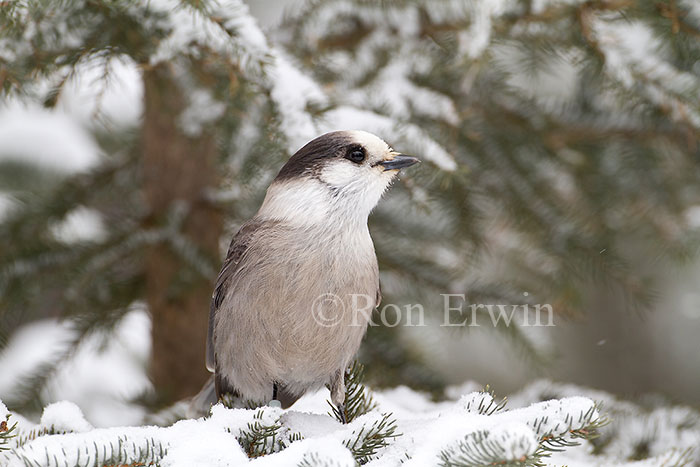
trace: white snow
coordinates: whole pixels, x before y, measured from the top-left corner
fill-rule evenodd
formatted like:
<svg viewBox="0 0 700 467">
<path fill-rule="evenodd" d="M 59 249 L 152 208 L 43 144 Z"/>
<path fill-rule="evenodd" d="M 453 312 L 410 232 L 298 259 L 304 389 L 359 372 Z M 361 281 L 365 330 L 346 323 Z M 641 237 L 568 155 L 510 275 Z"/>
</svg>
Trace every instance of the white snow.
<svg viewBox="0 0 700 467">
<path fill-rule="evenodd" d="M 17 204 L 15 199 L 13 196 L 0 192 L 0 221 L 9 213 L 10 213 Z"/>
<path fill-rule="evenodd" d="M 98 123 L 103 123 L 107 126 L 121 128 L 138 125 L 143 109 L 143 88 L 140 71 L 136 63 L 126 55 L 118 58 L 105 59 L 101 58 L 80 62 L 64 85 L 56 105 L 57 109 L 62 110 L 73 117 L 85 127 L 93 127 Z"/>
<path fill-rule="evenodd" d="M 318 8 L 311 11 L 312 19 L 304 24 L 303 33 L 307 42 L 312 42 L 321 38 L 349 32 L 347 28 L 353 28 L 355 23 L 343 24 L 343 17 L 349 17 L 359 16 L 369 25 L 377 26 L 381 29 L 395 31 L 398 35 L 403 37 L 417 34 L 420 30 L 420 17 L 417 8 L 406 8 L 398 4 L 387 3 L 380 5 L 369 2 L 365 4 L 347 1 L 326 2 L 323 8 Z M 431 15 L 435 9 L 441 10 L 442 4 L 437 4 L 428 10 Z"/>
<path fill-rule="evenodd" d="M 700 4 L 695 0 L 681 0 L 680 3 L 683 8 L 687 9 L 688 13 L 687 17 L 685 19 L 690 21 L 692 25 L 693 22 L 696 27 L 700 27 Z"/>
<path fill-rule="evenodd" d="M 112 426 L 118 424 L 138 424 L 144 416 L 144 409 L 129 402 L 153 389 L 144 369 L 150 355 L 150 320 L 144 305 L 136 303 L 128 313 L 116 327 L 113 334 L 94 334 L 82 343 L 73 356 L 62 364 L 47 385 L 46 397 L 52 400 L 66 399 L 80 402 L 82 410 L 86 412 L 90 421 L 97 426 Z"/>
<path fill-rule="evenodd" d="M 700 114 L 692 104 L 697 102 L 697 90 L 700 86 L 700 79 L 691 73 L 680 71 L 666 60 L 664 46 L 647 25 L 638 21 L 629 21 L 626 17 L 616 21 L 607 21 L 601 18 L 595 18 L 592 24 L 600 45 L 601 50 L 605 57 L 605 66 L 610 76 L 617 80 L 627 88 L 641 87 L 649 100 L 661 107 L 669 107 L 674 118 L 687 122 L 700 129 Z"/>
<path fill-rule="evenodd" d="M 79 408 L 73 403 L 66 401 L 60 401 L 48 405 L 45 407 L 40 420 L 39 428 L 50 429 L 57 432 L 85 432 L 89 431 L 93 428 L 85 419 Z"/>
<path fill-rule="evenodd" d="M 326 104 L 326 97 L 318 85 L 291 63 L 290 59 L 279 51 L 275 50 L 274 55 L 274 60 L 268 68 L 271 89 L 270 96 L 275 103 L 282 118 L 281 128 L 287 137 L 289 150 L 293 152 L 318 135 L 318 130 L 306 108 L 311 104 L 320 105 Z"/>
<path fill-rule="evenodd" d="M 441 142 L 431 138 L 427 132 L 408 121 L 411 115 L 423 116 L 457 125 L 460 119 L 456 106 L 447 96 L 429 87 L 416 84 L 413 77 L 428 74 L 434 64 L 425 57 L 430 47 L 415 46 L 417 36 L 422 33 L 420 15 L 425 14 L 449 17 L 462 17 L 471 15 L 471 10 L 459 2 L 439 3 L 426 12 L 413 4 L 358 4 L 341 0 L 327 3 L 311 11 L 312 19 L 305 21 L 301 33 L 309 44 L 314 44 L 321 38 L 350 32 L 357 22 L 344 19 L 359 17 L 371 30 L 353 52 L 318 50 L 318 60 L 330 71 L 339 76 L 332 86 L 321 89 L 300 65 L 292 64 L 292 68 L 287 67 L 288 59 L 278 60 L 280 53 L 275 50 L 272 54 L 276 59 L 268 68 L 284 72 L 273 74 L 272 96 L 282 117 L 281 128 L 291 142 L 289 147 L 296 149 L 314 136 L 327 131 L 359 129 L 375 133 L 399 149 L 403 145 L 420 158 L 432 162 L 441 169 L 451 171 L 456 169 L 457 164 Z M 500 1 L 497 5 L 484 7 L 490 14 L 496 14 L 504 8 Z M 312 119 L 307 111 L 308 107 L 325 110 Z M 392 50 L 387 64 L 383 51 Z"/>
<path fill-rule="evenodd" d="M 56 320 L 51 319 L 34 322 L 19 329 L 14 333 L 0 354 L 0 367 L 2 371 L 2 378 L 0 378 L 0 399 L 5 400 L 12 399 L 18 382 L 30 375 L 42 364 L 55 362 L 58 356 L 62 355 L 68 347 L 73 335 L 72 326 L 68 323 L 60 323 Z M 41 345 L 35 344 L 41 341 Z"/>
<path fill-rule="evenodd" d="M 357 105 L 361 103 L 364 108 L 384 108 L 388 114 L 399 121 L 406 120 L 409 115 L 415 115 L 431 117 L 435 119 L 442 119 L 452 125 L 458 125 L 459 117 L 453 102 L 446 96 L 425 87 L 417 86 L 410 78 L 419 66 L 405 59 L 408 53 L 401 56 L 401 60 L 393 60 L 382 69 L 375 80 L 362 88 L 349 92 L 345 102 Z"/>
<path fill-rule="evenodd" d="M 21 435 L 12 442 L 13 450 L 0 455 L 0 464 L 16 466 L 29 462 L 38 466 L 99 464 L 104 462 L 127 463 L 138 459 L 138 453 L 149 451 L 161 466 L 232 466 L 245 464 L 274 467 L 326 461 L 331 465 L 354 466 L 355 462 L 347 446 L 364 430 L 381 420 L 384 413 L 391 413 L 396 422 L 398 435 L 376 453 L 367 465 L 374 467 L 422 466 L 437 465 L 443 456 L 479 454 L 484 442 L 493 444 L 502 460 L 521 460 L 535 454 L 543 438 L 564 436 L 571 441 L 568 431 L 582 428 L 600 417 L 593 400 L 601 401 L 614 415 L 614 423 L 602 430 L 602 437 L 614 436 L 602 454 L 595 454 L 589 441 L 585 441 L 578 447 L 570 447 L 543 460 L 547 466 L 655 466 L 667 461 L 683 459 L 685 448 L 700 443 L 697 411 L 681 407 L 659 407 L 647 412 L 628 402 L 617 401 L 608 394 L 575 386 L 540 381 L 515 394 L 504 409 L 493 405 L 501 400 L 488 393 L 472 390 L 474 383 L 448 389 L 449 399 L 435 403 L 426 395 L 404 387 L 375 392 L 376 409 L 344 425 L 327 414 L 329 393 L 326 389 L 306 396 L 291 408 L 229 409 L 216 404 L 208 417 L 177 422 L 170 426 L 117 427 L 93 429 L 73 402 L 59 402 L 47 406 L 38 425 L 33 425 L 13 414 L 20 423 Z M 236 439 L 257 423 L 264 426 L 280 424 L 274 453 L 249 460 Z M 626 461 L 640 442 L 649 442 L 650 457 L 642 462 Z M 556 399 L 540 401 L 544 394 L 554 394 Z M 6 410 L 0 402 L 0 417 Z"/>
<path fill-rule="evenodd" d="M 685 215 L 688 226 L 692 229 L 700 229 L 700 205 L 696 205 L 690 207 L 686 210 Z"/>
<path fill-rule="evenodd" d="M 93 209 L 86 208 L 81 206 L 70 211 L 62 220 L 51 227 L 52 232 L 55 238 L 60 241 L 66 243 L 73 243 L 87 241 L 93 241 L 98 242 L 104 239 L 107 234 L 106 230 L 99 212 Z"/>
<path fill-rule="evenodd" d="M 586 0 L 532 0 L 531 7 L 532 13 L 538 15 L 543 13 L 549 8 L 555 8 L 560 7 L 563 5 L 575 5 L 583 2 Z"/>
<path fill-rule="evenodd" d="M 100 150 L 92 136 L 65 112 L 58 110 L 47 110 L 35 104 L 25 104 L 14 101 L 0 107 L 0 160 L 13 160 L 43 167 L 62 173 L 68 173 L 85 171 L 98 163 Z"/>
<path fill-rule="evenodd" d="M 518 393 L 509 397 L 508 406 L 513 407 L 526 406 L 543 397 L 561 397 L 578 399 L 582 410 L 585 406 L 582 400 L 589 399 L 598 401 L 602 412 L 606 412 L 611 420 L 610 425 L 601 430 L 604 447 L 598 455 L 593 455 L 593 446 L 586 442 L 579 448 L 555 454 L 551 458 L 548 465 L 567 465 L 571 467 L 610 466 L 637 466 L 684 465 L 679 459 L 697 463 L 700 457 L 695 448 L 700 444 L 700 414 L 695 410 L 681 406 L 665 406 L 649 407 L 650 398 L 645 405 L 639 406 L 631 402 L 617 399 L 611 394 L 570 384 L 557 383 L 545 380 L 540 380 L 529 385 Z M 648 446 L 650 458 L 640 461 L 625 462 L 640 445 Z"/>
<path fill-rule="evenodd" d="M 186 96 L 188 103 L 186 107 L 178 117 L 178 123 L 180 127 L 186 135 L 193 137 L 197 136 L 202 133 L 203 129 L 215 121 L 223 115 L 225 111 L 225 104 L 214 99 L 210 91 L 203 88 L 197 88 L 192 90 Z"/>
<path fill-rule="evenodd" d="M 330 100 L 324 89 L 307 73 L 278 47 L 269 43 L 245 4 L 239 1 L 230 0 L 216 4 L 211 15 L 220 19 L 218 25 L 190 7 L 179 7 L 170 0 L 157 0 L 150 3 L 152 8 L 169 12 L 167 25 L 171 32 L 151 58 L 152 65 L 172 60 L 179 54 L 186 52 L 196 55 L 201 47 L 214 50 L 238 64 L 244 76 L 255 81 L 267 89 L 280 117 L 279 127 L 286 137 L 288 150 L 292 153 L 307 142 L 322 133 L 334 129 L 362 129 L 376 133 L 386 140 L 403 141 L 425 154 L 424 158 L 431 161 L 444 170 L 453 170 L 457 167 L 454 160 L 441 145 L 416 126 L 401 121 L 401 116 L 413 110 L 435 117 L 440 116 L 455 124 L 458 120 L 456 110 L 450 100 L 434 91 L 413 85 L 407 77 L 417 65 L 397 62 L 395 69 L 386 70 L 377 81 L 371 93 L 357 97 L 360 102 L 371 108 L 386 104 L 389 109 L 389 117 L 343 105 L 326 112 L 320 111 L 329 107 Z M 224 109 L 207 94 L 196 92 L 189 98 L 189 105 L 180 117 L 180 125 L 189 134 L 199 133 L 204 126 L 220 116 Z M 419 30 L 407 26 L 417 23 L 416 10 L 398 8 L 387 11 L 387 18 L 401 28 L 402 34 L 415 34 Z M 335 17 L 343 12 L 346 7 L 341 3 L 334 7 Z M 313 109 L 319 110 L 319 120 L 313 117 Z M 346 99 L 353 100 L 353 93 L 347 93 Z"/>
<path fill-rule="evenodd" d="M 202 46 L 239 59 L 244 69 L 264 59 L 268 51 L 267 40 L 255 21 L 249 13 L 247 5 L 240 0 L 224 0 L 212 3 L 211 15 L 220 19 L 220 24 L 214 23 L 197 10 L 172 0 L 150 0 L 149 7 L 165 13 L 168 23 L 160 26 L 170 27 L 171 32 L 166 39 L 160 42 L 157 51 L 149 57 L 152 65 L 174 61 L 175 57 L 188 52 L 197 53 L 197 46 Z"/>
<path fill-rule="evenodd" d="M 460 43 L 464 53 L 471 58 L 477 58 L 483 54 L 490 42 L 492 29 L 492 17 L 502 15 L 508 2 L 501 0 L 490 0 L 492 1 L 474 2 L 470 2 L 471 18 L 471 23 L 466 32 L 466 37 L 461 37 Z"/>
<path fill-rule="evenodd" d="M 351 453 L 339 440 L 326 437 L 319 437 L 321 438 L 306 439 L 293 443 L 284 452 L 284 458 L 281 456 L 267 456 L 261 457 L 250 462 L 251 466 L 258 467 L 277 467 L 287 465 L 296 465 L 305 460 L 312 462 L 312 465 L 331 465 L 335 467 L 356 467 L 357 464 L 353 458 Z"/>
<path fill-rule="evenodd" d="M 491 46 L 490 53 L 493 61 L 493 65 L 502 71 L 506 77 L 506 81 L 518 94 L 537 101 L 545 110 L 554 111 L 559 111 L 573 100 L 580 84 L 579 79 L 583 54 L 581 50 L 574 48 L 567 50 L 560 50 L 555 54 L 542 59 L 543 63 L 534 70 L 525 63 L 531 51 L 523 49 L 523 44 L 516 41 L 504 42 Z"/>
<path fill-rule="evenodd" d="M 22 387 L 18 383 L 45 364 L 58 364 L 56 372 L 50 378 L 41 399 L 45 403 L 63 400 L 79 401 L 81 408 L 91 423 L 97 426 L 109 426 L 140 423 L 145 414 L 143 408 L 133 404 L 130 400 L 150 391 L 151 385 L 144 371 L 150 352 L 150 321 L 142 304 L 134 304 L 129 312 L 116 327 L 115 332 L 109 336 L 100 334 L 90 335 L 71 356 L 65 354 L 76 334 L 70 321 L 60 322 L 52 319 L 39 321 L 26 325 L 15 332 L 0 354 L 0 400 L 11 401 L 19 395 L 14 392 Z"/>
</svg>

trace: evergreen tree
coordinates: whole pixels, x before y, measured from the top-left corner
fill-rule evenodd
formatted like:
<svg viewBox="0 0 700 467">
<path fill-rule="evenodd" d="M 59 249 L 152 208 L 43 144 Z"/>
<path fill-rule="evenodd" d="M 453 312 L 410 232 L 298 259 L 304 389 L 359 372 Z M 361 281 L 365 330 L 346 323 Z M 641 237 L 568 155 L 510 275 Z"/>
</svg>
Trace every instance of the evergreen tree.
<svg viewBox="0 0 700 467">
<path fill-rule="evenodd" d="M 532 303 L 552 303 L 558 312 L 585 313 L 584 284 L 603 284 L 625 297 L 630 308 L 645 307 L 653 297 L 649 274 L 632 260 L 641 248 L 647 257 L 688 258 L 698 247 L 687 226 L 686 209 L 699 201 L 700 81 L 698 71 L 700 20 L 692 3 L 636 1 L 548 2 L 368 1 L 316 0 L 290 15 L 271 41 L 262 33 L 241 1 L 182 1 L 17 0 L 0 7 L 0 79 L 4 102 L 35 102 L 48 109 L 61 105 L 67 82 L 89 69 L 101 70 L 100 79 L 107 83 L 118 63 L 138 70 L 143 89 L 142 118 L 120 127 L 98 113 L 91 130 L 104 156 L 92 171 L 63 178 L 14 162 L 0 165 L 3 188 L 16 202 L 0 227 L 0 346 L 21 323 L 52 313 L 76 324 L 75 344 L 95 330 L 115 325 L 134 302 L 145 301 L 153 320 L 153 353 L 150 371 L 163 403 L 194 394 L 204 379 L 204 339 L 209 296 L 227 238 L 259 207 L 265 188 L 286 158 L 305 142 L 329 129 L 360 127 L 380 135 L 400 150 L 423 158 L 422 169 L 406 174 L 369 219 L 379 259 L 385 303 L 424 303 L 432 321 L 442 321 L 442 293 L 466 293 L 470 303 L 522 303 L 524 290 Z M 374 382 L 438 388 L 441 381 L 421 362 L 422 350 L 398 328 L 370 328 L 361 356 Z M 68 243 L 57 236 L 55 226 L 79 208 L 97 212 L 106 231 L 103 238 Z M 12 408 L 40 408 L 39 392 L 52 367 L 42 367 Z M 535 358 L 538 350 L 517 327 L 498 327 Z"/>
</svg>

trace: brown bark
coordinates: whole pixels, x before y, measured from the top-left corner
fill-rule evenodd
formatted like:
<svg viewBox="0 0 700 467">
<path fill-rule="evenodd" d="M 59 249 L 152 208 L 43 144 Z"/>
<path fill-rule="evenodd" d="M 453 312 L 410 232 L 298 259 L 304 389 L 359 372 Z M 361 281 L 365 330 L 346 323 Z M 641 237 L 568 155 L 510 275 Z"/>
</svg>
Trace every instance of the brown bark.
<svg viewBox="0 0 700 467">
<path fill-rule="evenodd" d="M 218 257 L 218 243 L 222 228 L 221 212 L 204 200 L 205 189 L 216 185 L 216 147 L 211 137 L 205 133 L 195 138 L 184 135 L 177 125 L 177 119 L 185 105 L 185 100 L 167 64 L 144 71 L 143 176 L 143 190 L 150 213 L 147 223 L 152 227 L 162 226 L 167 213 L 175 201 L 184 201 L 189 210 L 181 232 L 199 248 L 201 252 L 214 258 Z M 199 390 L 208 376 L 205 367 L 205 345 L 209 304 L 214 278 L 203 278 L 176 255 L 168 245 L 157 244 L 150 247 L 145 256 L 146 298 L 152 319 L 152 351 L 150 375 L 158 394 L 158 404 L 166 404 L 193 395 Z M 182 277 L 187 277 L 183 288 Z"/>
</svg>

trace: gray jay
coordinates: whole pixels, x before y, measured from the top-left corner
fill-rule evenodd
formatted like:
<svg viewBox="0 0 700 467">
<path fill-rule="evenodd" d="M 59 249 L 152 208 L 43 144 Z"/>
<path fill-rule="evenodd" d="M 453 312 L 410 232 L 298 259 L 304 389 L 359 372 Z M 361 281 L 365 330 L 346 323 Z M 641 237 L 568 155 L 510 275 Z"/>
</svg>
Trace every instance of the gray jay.
<svg viewBox="0 0 700 467">
<path fill-rule="evenodd" d="M 257 403 L 278 400 L 285 409 L 308 391 L 329 385 L 332 400 L 342 414 L 345 395 L 344 372 L 358 350 L 370 316 L 352 309 L 364 304 L 358 297 L 371 297 L 370 312 L 380 303 L 380 295 L 377 260 L 367 224 L 368 216 L 401 168 L 417 163 L 418 159 L 395 152 L 378 136 L 362 131 L 336 131 L 317 137 L 298 150 L 282 168 L 269 187 L 262 205 L 257 214 L 242 226 L 232 240 L 216 283 L 210 306 L 206 359 L 207 368 L 212 372 L 217 399 L 226 394 Z"/>
</svg>

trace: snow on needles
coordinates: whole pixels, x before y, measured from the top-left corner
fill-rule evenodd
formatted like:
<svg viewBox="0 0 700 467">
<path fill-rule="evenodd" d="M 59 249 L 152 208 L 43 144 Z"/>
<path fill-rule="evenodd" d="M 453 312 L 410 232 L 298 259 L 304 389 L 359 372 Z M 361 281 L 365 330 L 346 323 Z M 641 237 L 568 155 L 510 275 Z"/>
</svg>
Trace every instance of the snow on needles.
<svg viewBox="0 0 700 467">
<path fill-rule="evenodd" d="M 228 466 L 246 464 L 264 466 L 296 465 L 303 460 L 333 460 L 336 465 L 356 465 L 348 445 L 359 433 L 381 421 L 386 410 L 380 393 L 378 408 L 344 425 L 327 415 L 326 390 L 309 397 L 300 406 L 309 412 L 266 407 L 261 409 L 228 409 L 220 405 L 214 406 L 209 417 L 195 420 L 182 420 L 169 427 L 124 427 L 92 429 L 74 404 L 67 402 L 53 403 L 46 408 L 39 425 L 33 428 L 28 437 L 21 433 L 11 452 L 3 454 L 10 466 L 30 464 L 39 466 L 67 465 L 89 465 L 115 461 L 126 463 L 143 460 L 146 452 L 162 466 Z M 598 417 L 592 400 L 580 397 L 539 403 L 529 407 L 487 415 L 483 412 L 493 401 L 489 393 L 477 392 L 464 395 L 456 402 L 432 403 L 423 395 L 405 389 L 402 396 L 393 392 L 391 405 L 405 408 L 397 412 L 398 436 L 366 465 L 378 466 L 424 466 L 438 464 L 442 456 L 455 452 L 468 453 L 470 449 L 478 451 L 477 441 L 485 439 L 501 446 L 502 459 L 518 460 L 535 454 L 542 436 L 560 436 L 571 430 L 579 429 Z M 237 440 L 255 423 L 265 426 L 281 423 L 277 439 L 288 447 L 258 459 L 249 460 Z M 410 410 L 416 399 L 422 399 L 420 410 Z"/>
<path fill-rule="evenodd" d="M 270 91 L 270 96 L 276 104 L 279 113 L 282 118 L 281 128 L 287 138 L 290 151 L 295 151 L 310 140 L 318 136 L 318 130 L 307 110 L 308 105 L 327 105 L 327 100 L 325 95 L 318 85 L 309 77 L 304 74 L 293 65 L 290 59 L 275 49 L 274 54 L 275 62 L 269 67 Z"/>
<path fill-rule="evenodd" d="M 328 109 L 331 102 L 321 86 L 279 47 L 270 44 L 243 2 L 231 0 L 215 3 L 212 11 L 203 12 L 168 0 L 156 0 L 149 4 L 157 10 L 167 13 L 164 17 L 170 19 L 160 26 L 170 31 L 151 58 L 151 65 L 173 60 L 185 52 L 196 56 L 201 48 L 213 50 L 238 64 L 243 75 L 267 89 L 280 117 L 280 129 L 286 137 L 288 150 L 292 153 L 308 141 L 341 122 L 347 122 L 351 125 L 339 129 L 363 129 L 376 132 L 394 144 L 404 142 L 423 150 L 420 155 L 445 170 L 455 170 L 456 164 L 450 155 L 421 129 L 396 117 L 408 110 L 408 105 L 423 109 L 429 114 L 440 113 L 456 123 L 456 111 L 448 100 L 437 93 L 411 85 L 407 78 L 399 82 L 391 80 L 383 84 L 378 82 L 377 94 L 386 96 L 389 89 L 397 90 L 390 97 L 391 116 L 386 116 L 345 104 L 322 113 L 318 120 L 313 117 L 313 109 Z M 189 135 L 201 131 L 202 123 L 208 123 L 219 115 L 211 99 L 190 99 L 180 123 Z M 407 75 L 411 69 L 402 70 L 401 76 Z M 359 103 L 372 107 L 364 98 Z M 367 119 L 355 119 L 360 114 L 366 115 Z M 397 22 L 403 17 L 397 12 Z"/>
<path fill-rule="evenodd" d="M 242 69 L 250 71 L 252 66 L 261 64 L 269 50 L 266 38 L 249 13 L 247 5 L 240 0 L 229 0 L 210 3 L 214 10 L 205 13 L 172 0 L 150 0 L 149 6 L 164 13 L 169 22 L 160 26 L 170 30 L 168 37 L 159 43 L 158 50 L 149 58 L 152 65 L 172 61 L 184 52 L 198 53 L 197 46 L 204 46 L 233 58 L 240 63 Z M 217 17 L 217 22 L 211 19 Z"/>
<path fill-rule="evenodd" d="M 700 128 L 700 114 L 697 110 L 698 99 L 697 90 L 700 86 L 700 79 L 691 73 L 681 71 L 664 58 L 664 51 L 661 43 L 650 28 L 641 22 L 633 22 L 625 18 L 624 21 L 607 21 L 597 16 L 592 23 L 600 44 L 600 49 L 605 57 L 605 64 L 607 72 L 627 88 L 641 86 L 649 100 L 661 106 L 668 106 L 675 119 L 688 122 L 696 128 Z M 686 104 L 690 101 L 691 105 Z"/>
<path fill-rule="evenodd" d="M 7 105 L 0 106 L 0 161 L 9 160 L 37 166 L 66 174 L 85 171 L 97 164 L 100 159 L 100 149 L 92 136 L 64 112 L 45 109 L 35 104 L 24 104 L 17 101 L 12 101 Z"/>
<path fill-rule="evenodd" d="M 420 467 L 438 465 L 470 465 L 524 463 L 551 466 L 644 466 L 675 465 L 692 459 L 687 447 L 700 444 L 700 424 L 696 411 L 681 407 L 660 407 L 649 411 L 630 402 L 618 401 L 608 393 L 539 380 L 515 395 L 508 404 L 486 391 L 462 392 L 474 387 L 472 382 L 446 391 L 447 400 L 435 402 L 427 395 L 402 387 L 373 393 L 376 408 L 344 425 L 328 414 L 327 389 L 305 396 L 288 410 L 272 407 L 253 409 L 229 409 L 218 403 L 205 418 L 179 421 L 170 426 L 115 427 L 92 429 L 77 407 L 68 401 L 47 405 L 39 425 L 34 425 L 13 413 L 10 420 L 20 421 L 20 434 L 10 440 L 9 451 L 0 452 L 0 466 L 119 465 L 137 462 L 165 466 L 232 466 L 243 465 L 275 467 L 294 465 L 357 466 L 357 439 L 390 416 L 396 429 L 388 443 L 379 446 L 365 461 L 369 467 Z M 600 429 L 601 436 L 595 446 L 589 441 L 575 437 L 599 425 L 602 416 L 594 399 L 605 405 L 605 411 L 613 414 L 614 422 Z M 649 458 L 630 462 L 636 446 L 643 442 L 649 449 Z M 251 437 L 251 432 L 274 431 L 272 440 Z M 262 457 L 249 456 L 261 442 L 268 443 Z M 0 418 L 7 412 L 0 401 Z M 558 398 L 541 401 L 549 393 Z M 555 450 L 544 449 L 550 441 Z"/>
<path fill-rule="evenodd" d="M 151 390 L 151 383 L 142 369 L 150 351 L 150 321 L 143 305 L 135 302 L 111 335 L 96 333 L 85 339 L 73 352 L 69 352 L 76 335 L 76 330 L 71 322 L 49 319 L 33 322 L 19 329 L 10 339 L 0 353 L 0 367 L 2 374 L 0 381 L 0 398 L 9 404 L 20 396 L 23 386 L 20 382 L 40 372 L 43 366 L 56 366 L 56 370 L 52 372 L 41 395 L 41 403 L 46 403 L 67 399 L 80 402 L 80 406 L 87 419 L 95 426 L 111 426 L 117 424 L 138 424 L 144 417 L 144 408 L 127 402 Z"/>
</svg>

